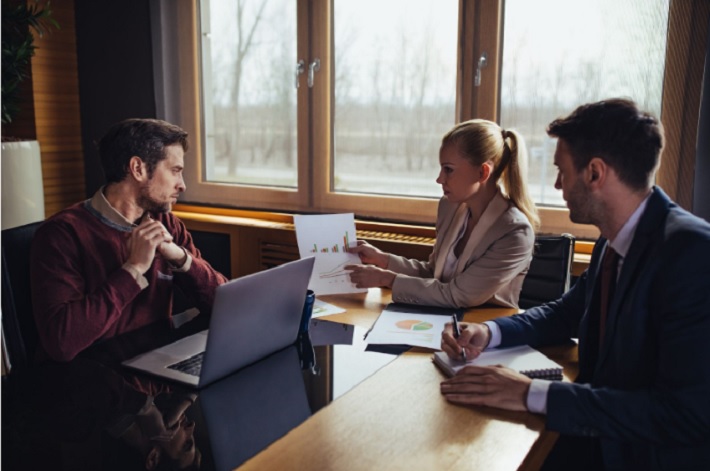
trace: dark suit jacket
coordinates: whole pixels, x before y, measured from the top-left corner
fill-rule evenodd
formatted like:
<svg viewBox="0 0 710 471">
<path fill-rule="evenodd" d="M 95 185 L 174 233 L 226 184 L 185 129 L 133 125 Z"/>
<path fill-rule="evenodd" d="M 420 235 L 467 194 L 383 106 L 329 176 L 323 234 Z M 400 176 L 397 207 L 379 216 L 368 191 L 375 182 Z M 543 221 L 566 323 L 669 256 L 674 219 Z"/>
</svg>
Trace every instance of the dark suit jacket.
<svg viewBox="0 0 710 471">
<path fill-rule="evenodd" d="M 600 239 L 595 246 L 589 268 L 561 299 L 512 317 L 495 320 L 501 326 L 503 346 L 527 343 L 533 346 L 559 343 L 573 337 L 579 337 L 579 376 L 574 383 L 555 382 L 551 385 L 547 402 L 547 427 L 565 434 L 599 438 L 605 467 L 609 469 L 710 469 L 710 225 L 675 205 L 660 188 L 654 188 L 637 228 L 623 265 L 609 311 L 603 345 L 599 346 L 597 274 L 606 240 Z"/>
</svg>

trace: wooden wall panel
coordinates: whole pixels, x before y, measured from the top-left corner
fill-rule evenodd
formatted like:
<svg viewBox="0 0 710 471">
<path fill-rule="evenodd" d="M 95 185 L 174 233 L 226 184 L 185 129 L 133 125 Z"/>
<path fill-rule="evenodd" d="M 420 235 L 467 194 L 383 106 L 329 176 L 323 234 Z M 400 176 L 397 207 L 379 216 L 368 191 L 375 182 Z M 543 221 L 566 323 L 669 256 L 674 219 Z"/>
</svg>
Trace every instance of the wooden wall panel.
<svg viewBox="0 0 710 471">
<path fill-rule="evenodd" d="M 666 56 L 667 61 L 661 119 L 665 131 L 666 143 L 662 156 L 657 182 L 672 199 L 685 209 L 692 210 L 698 126 L 704 69 L 706 57 L 705 48 L 710 20 L 710 3 L 706 0 L 671 1 L 669 20 L 669 32 Z"/>
<path fill-rule="evenodd" d="M 20 89 L 18 101 L 19 107 L 18 112 L 11 123 L 2 124 L 2 137 L 11 140 L 15 139 L 26 140 L 35 140 L 36 136 L 35 121 L 32 88 L 32 79 L 31 76 L 21 83 L 19 89 Z"/>
<path fill-rule="evenodd" d="M 32 61 L 32 74 L 36 138 L 40 144 L 42 156 L 42 167 L 45 195 L 45 216 L 47 217 L 72 204 L 85 198 L 85 184 L 79 101 L 78 71 L 77 64 L 74 1 L 66 0 L 59 2 L 52 2 L 51 6 L 54 17 L 61 29 L 55 30 L 41 38 L 35 37 L 36 53 Z"/>
</svg>

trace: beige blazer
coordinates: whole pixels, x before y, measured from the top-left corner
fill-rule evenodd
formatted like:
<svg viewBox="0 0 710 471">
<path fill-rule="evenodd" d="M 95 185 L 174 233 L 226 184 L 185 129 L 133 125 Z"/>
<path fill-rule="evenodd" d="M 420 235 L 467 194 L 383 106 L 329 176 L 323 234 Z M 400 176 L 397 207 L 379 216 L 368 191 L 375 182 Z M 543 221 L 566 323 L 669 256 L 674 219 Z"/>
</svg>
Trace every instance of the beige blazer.
<svg viewBox="0 0 710 471">
<path fill-rule="evenodd" d="M 425 305 L 464 308 L 489 303 L 507 307 L 517 307 L 523 280 L 531 262 L 535 237 L 534 231 L 524 214 L 499 193 L 491 201 L 473 230 L 456 266 L 455 273 L 449 282 L 442 282 L 441 277 L 446 257 L 460 232 L 468 214 L 466 204 L 454 205 L 445 197 L 440 200 L 436 224 L 437 238 L 432 252 L 427 263 L 390 254 L 388 269 L 398 273 L 392 286 L 392 299 L 396 302 Z"/>
</svg>

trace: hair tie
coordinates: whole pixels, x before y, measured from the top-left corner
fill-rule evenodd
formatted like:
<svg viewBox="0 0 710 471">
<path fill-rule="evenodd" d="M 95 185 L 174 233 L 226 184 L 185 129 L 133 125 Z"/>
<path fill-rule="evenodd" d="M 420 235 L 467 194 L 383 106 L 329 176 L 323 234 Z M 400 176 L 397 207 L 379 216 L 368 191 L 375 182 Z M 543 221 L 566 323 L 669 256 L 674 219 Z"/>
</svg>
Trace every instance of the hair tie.
<svg viewBox="0 0 710 471">
<path fill-rule="evenodd" d="M 510 164 L 512 155 L 512 151 L 511 148 L 506 141 L 507 137 L 511 135 L 509 132 L 501 128 L 501 134 L 503 141 L 503 151 L 500 159 L 494 170 L 493 175 L 494 182 L 500 178 L 502 174 Z"/>
<path fill-rule="evenodd" d="M 503 140 L 503 145 L 504 149 L 510 149 L 510 146 L 507 141 L 508 138 L 511 138 L 511 132 L 506 130 L 502 130 L 501 132 Z"/>
</svg>

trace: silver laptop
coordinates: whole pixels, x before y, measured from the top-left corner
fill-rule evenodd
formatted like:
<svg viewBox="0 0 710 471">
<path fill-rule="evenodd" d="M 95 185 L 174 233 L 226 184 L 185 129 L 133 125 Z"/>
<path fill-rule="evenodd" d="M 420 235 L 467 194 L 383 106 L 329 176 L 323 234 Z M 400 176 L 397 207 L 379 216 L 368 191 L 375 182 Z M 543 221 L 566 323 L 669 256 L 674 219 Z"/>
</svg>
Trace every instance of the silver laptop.
<svg viewBox="0 0 710 471">
<path fill-rule="evenodd" d="M 190 336 L 168 345 L 145 353 L 123 362 L 126 366 L 196 387 L 201 388 L 295 342 L 297 337 L 308 284 L 314 264 L 314 256 L 235 279 L 217 287 L 210 321 L 209 329 Z"/>
</svg>

